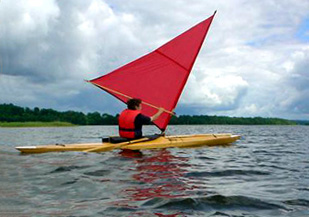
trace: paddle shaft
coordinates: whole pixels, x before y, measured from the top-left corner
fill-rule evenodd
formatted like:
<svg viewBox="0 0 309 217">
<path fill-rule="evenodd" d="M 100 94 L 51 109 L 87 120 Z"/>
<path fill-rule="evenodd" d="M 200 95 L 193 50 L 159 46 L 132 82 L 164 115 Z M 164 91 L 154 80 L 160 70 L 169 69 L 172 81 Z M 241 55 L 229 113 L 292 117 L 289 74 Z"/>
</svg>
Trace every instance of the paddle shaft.
<svg viewBox="0 0 309 217">
<path fill-rule="evenodd" d="M 107 150 L 114 149 L 118 149 L 126 145 L 135 144 L 133 143 L 143 142 L 148 140 L 150 139 L 146 137 L 144 138 L 143 138 L 131 141 L 119 143 L 117 144 L 110 144 L 109 146 L 103 147 L 104 146 L 104 142 L 102 147 L 97 147 L 86 150 L 83 152 L 95 152 L 99 151 L 101 152 Z"/>
<path fill-rule="evenodd" d="M 89 82 L 96 86 L 101 88 L 107 91 L 117 94 L 129 99 L 131 99 L 134 97 L 131 97 L 120 92 L 109 88 L 105 87 L 101 85 L 99 85 L 90 81 L 85 81 L 88 82 Z M 160 108 L 156 106 L 146 102 L 142 101 L 142 104 L 144 104 L 153 108 L 158 109 Z M 163 111 L 171 115 L 174 115 L 175 117 L 175 113 L 165 109 L 163 109 Z"/>
</svg>

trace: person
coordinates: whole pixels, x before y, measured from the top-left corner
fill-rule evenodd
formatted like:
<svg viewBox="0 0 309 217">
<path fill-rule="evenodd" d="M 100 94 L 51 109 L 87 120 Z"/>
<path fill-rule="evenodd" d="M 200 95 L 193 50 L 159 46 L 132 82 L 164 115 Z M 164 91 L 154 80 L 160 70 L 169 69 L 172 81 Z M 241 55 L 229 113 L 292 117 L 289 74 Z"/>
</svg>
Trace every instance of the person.
<svg viewBox="0 0 309 217">
<path fill-rule="evenodd" d="M 148 124 L 154 121 L 159 118 L 160 115 L 164 112 L 164 108 L 159 108 L 157 113 L 150 117 L 141 114 L 142 105 L 142 101 L 140 99 L 132 98 L 127 101 L 127 109 L 126 109 L 120 113 L 118 120 L 119 126 L 119 133 L 120 137 L 131 139 L 143 138 L 142 131 L 142 126 L 146 124 Z"/>
</svg>

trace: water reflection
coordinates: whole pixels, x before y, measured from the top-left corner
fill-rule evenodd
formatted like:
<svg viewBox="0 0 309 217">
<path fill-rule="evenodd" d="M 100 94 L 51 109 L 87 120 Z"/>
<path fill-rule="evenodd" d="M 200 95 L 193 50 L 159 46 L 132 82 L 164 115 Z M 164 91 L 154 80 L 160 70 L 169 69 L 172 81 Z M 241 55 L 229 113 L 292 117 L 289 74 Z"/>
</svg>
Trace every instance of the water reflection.
<svg viewBox="0 0 309 217">
<path fill-rule="evenodd" d="M 119 152 L 123 157 L 135 157 L 135 161 L 136 165 L 135 172 L 132 177 L 136 184 L 129 186 L 121 192 L 122 195 L 125 199 L 112 204 L 119 207 L 134 208 L 140 207 L 149 208 L 156 208 L 174 198 L 183 198 L 189 196 L 196 186 L 190 184 L 185 177 L 185 174 L 188 173 L 189 161 L 188 157 L 177 157 L 171 154 L 170 150 L 163 150 L 154 151 L 151 156 L 142 156 L 142 153 L 126 151 Z M 184 214 L 178 211 L 177 213 L 164 214 L 162 213 L 156 212 L 152 213 L 157 216 L 184 216 Z"/>
</svg>

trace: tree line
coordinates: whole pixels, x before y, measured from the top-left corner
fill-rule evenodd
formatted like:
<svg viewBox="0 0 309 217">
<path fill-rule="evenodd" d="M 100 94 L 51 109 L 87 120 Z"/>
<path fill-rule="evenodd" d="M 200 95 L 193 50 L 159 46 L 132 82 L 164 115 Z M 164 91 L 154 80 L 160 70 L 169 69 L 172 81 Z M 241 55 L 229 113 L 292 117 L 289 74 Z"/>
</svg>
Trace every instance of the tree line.
<svg viewBox="0 0 309 217">
<path fill-rule="evenodd" d="M 105 113 L 101 115 L 99 112 L 95 112 L 84 114 L 83 112 L 69 111 L 61 112 L 51 109 L 41 109 L 37 107 L 33 109 L 16 106 L 12 104 L 0 104 L 0 122 L 31 122 L 35 121 L 46 122 L 58 121 L 62 122 L 66 122 L 78 125 L 114 125 L 118 123 L 117 119 L 117 115 L 113 116 Z"/>
<path fill-rule="evenodd" d="M 78 125 L 118 125 L 118 114 L 114 116 L 106 113 L 101 114 L 98 112 L 92 112 L 85 114 L 83 112 L 69 111 L 60 112 L 52 109 L 41 109 L 37 107 L 31 109 L 27 107 L 25 108 L 21 107 L 11 104 L 0 104 L 0 122 L 31 122 L 35 121 L 46 122 L 58 121 L 62 122 L 66 122 Z M 276 118 L 268 118 L 254 117 L 252 118 L 236 117 L 216 116 L 200 115 L 181 115 L 177 117 L 175 116 L 171 117 L 170 125 L 184 125 L 207 124 L 221 124 L 244 125 L 294 125 L 299 123 L 294 121 Z"/>
<path fill-rule="evenodd" d="M 172 117 L 171 121 L 170 123 L 175 125 L 182 124 L 188 125 L 195 124 L 204 124 L 213 125 L 218 124 L 227 125 L 294 125 L 298 124 L 296 122 L 284 119 L 276 118 L 269 118 L 255 117 L 251 118 L 237 117 L 217 116 L 199 115 L 192 115 L 194 116 L 186 115 L 181 115 L 178 117 Z"/>
</svg>

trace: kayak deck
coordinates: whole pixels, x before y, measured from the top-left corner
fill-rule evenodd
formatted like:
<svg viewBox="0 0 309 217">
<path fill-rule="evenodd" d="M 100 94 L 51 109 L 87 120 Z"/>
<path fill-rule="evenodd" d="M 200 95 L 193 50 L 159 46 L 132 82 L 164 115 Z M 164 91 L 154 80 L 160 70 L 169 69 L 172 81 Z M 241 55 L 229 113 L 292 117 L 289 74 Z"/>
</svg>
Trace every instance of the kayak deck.
<svg viewBox="0 0 309 217">
<path fill-rule="evenodd" d="M 20 146 L 15 148 L 23 153 L 42 153 L 51 152 L 74 151 L 93 152 L 97 152 L 110 151 L 114 149 L 123 149 L 140 150 L 151 149 L 170 148 L 174 147 L 183 148 L 205 146 L 211 146 L 222 145 L 232 143 L 239 139 L 241 137 L 237 135 L 227 134 L 199 134 L 195 135 L 185 135 L 165 136 L 161 136 L 155 139 L 149 140 L 146 138 L 137 140 L 133 140 L 116 144 L 107 142 L 105 143 L 95 143 L 73 144 L 56 144 L 52 145 L 32 146 Z"/>
</svg>

